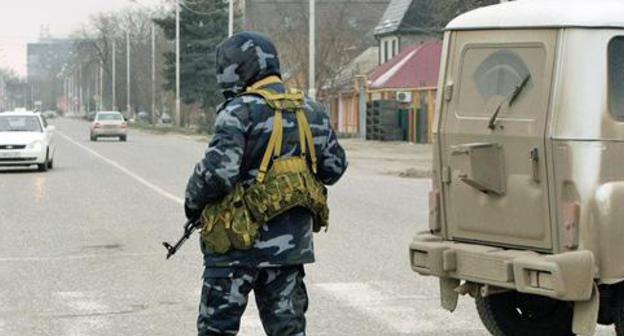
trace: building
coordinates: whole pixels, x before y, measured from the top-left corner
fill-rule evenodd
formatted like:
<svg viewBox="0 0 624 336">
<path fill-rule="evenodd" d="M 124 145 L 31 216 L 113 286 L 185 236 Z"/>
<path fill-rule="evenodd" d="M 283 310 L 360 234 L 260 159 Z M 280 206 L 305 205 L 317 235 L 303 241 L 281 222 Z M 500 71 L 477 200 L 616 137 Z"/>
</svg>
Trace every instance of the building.
<svg viewBox="0 0 624 336">
<path fill-rule="evenodd" d="M 41 109 L 55 109 L 57 104 L 57 98 L 63 96 L 63 82 L 59 77 L 70 57 L 74 46 L 74 41 L 69 39 L 54 39 L 46 37 L 35 43 L 29 43 L 27 46 L 27 81 L 30 87 L 29 108 L 34 108 L 35 102 L 41 102 Z"/>
<path fill-rule="evenodd" d="M 422 1 L 416 0 L 393 0 L 387 8 L 382 18 L 375 29 L 375 36 L 379 43 L 379 58 L 380 64 L 384 63 L 396 56 L 407 46 L 433 39 L 439 39 L 439 33 L 432 27 L 432 23 L 430 19 L 422 15 L 423 12 L 427 12 L 429 8 Z"/>
<path fill-rule="evenodd" d="M 344 72 L 339 75 L 332 86 L 324 88 L 322 98 L 330 112 L 333 124 L 339 132 L 354 135 L 363 131 L 363 119 L 367 115 L 363 109 L 362 96 L 367 103 L 382 100 L 398 100 L 409 109 L 408 131 L 405 138 L 414 142 L 425 142 L 431 139 L 432 124 L 434 117 L 437 86 L 442 44 L 443 30 L 447 23 L 457 15 L 479 7 L 498 3 L 501 0 L 391 0 L 373 31 L 377 47 L 377 67 L 360 67 L 360 72 L 351 72 L 351 78 L 345 78 Z M 361 63 L 362 58 L 370 60 L 370 49 L 354 58 L 354 63 Z M 354 68 L 351 64 L 347 69 Z"/>
<path fill-rule="evenodd" d="M 359 90 L 358 89 L 359 80 L 365 80 L 368 76 L 378 65 L 378 47 L 374 46 L 369 48 L 352 60 L 338 75 L 330 87 L 324 89 L 321 93 L 321 97 L 328 108 L 332 122 L 332 126 L 342 134 L 354 134 L 358 133 Z"/>
<path fill-rule="evenodd" d="M 460 14 L 479 7 L 496 4 L 502 0 L 392 0 L 375 30 L 375 36 L 379 42 L 380 63 L 384 63 L 400 53 L 405 47 L 431 40 L 441 39 L 444 28 L 452 18 Z"/>
<path fill-rule="evenodd" d="M 442 49 L 441 41 L 434 40 L 405 47 L 403 51 L 371 72 L 368 78 L 369 82 L 368 91 L 371 100 L 397 100 L 404 104 L 408 110 L 408 131 L 405 139 L 414 142 L 429 142 L 432 137 L 432 123 L 434 119 L 435 107 L 435 100 L 438 84 L 438 80 Z"/>
</svg>

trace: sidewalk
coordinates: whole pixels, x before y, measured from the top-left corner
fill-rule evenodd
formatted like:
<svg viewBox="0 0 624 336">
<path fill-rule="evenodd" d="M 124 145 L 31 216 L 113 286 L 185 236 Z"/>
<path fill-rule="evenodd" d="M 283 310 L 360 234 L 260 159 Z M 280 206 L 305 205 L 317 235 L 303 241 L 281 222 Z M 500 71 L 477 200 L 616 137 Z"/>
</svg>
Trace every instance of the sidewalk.
<svg viewBox="0 0 624 336">
<path fill-rule="evenodd" d="M 364 141 L 359 139 L 341 139 L 340 142 L 345 147 L 350 165 L 350 169 L 356 168 L 359 171 L 373 174 L 392 175 L 410 178 L 427 178 L 431 176 L 432 156 L 432 145 L 426 144 L 416 144 L 401 142 Z"/>
</svg>

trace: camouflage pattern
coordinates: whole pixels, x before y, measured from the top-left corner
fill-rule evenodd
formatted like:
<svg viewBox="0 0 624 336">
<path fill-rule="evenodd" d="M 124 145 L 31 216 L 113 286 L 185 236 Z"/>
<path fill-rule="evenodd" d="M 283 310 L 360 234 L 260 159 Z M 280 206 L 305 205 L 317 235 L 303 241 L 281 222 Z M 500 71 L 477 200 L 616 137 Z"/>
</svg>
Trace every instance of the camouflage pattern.
<svg viewBox="0 0 624 336">
<path fill-rule="evenodd" d="M 273 112 L 260 96 L 236 96 L 256 81 L 272 75 L 279 75 L 279 60 L 274 47 L 268 39 L 260 34 L 245 32 L 237 34 L 220 45 L 217 52 L 218 76 L 226 101 L 219 109 L 214 136 L 204 157 L 196 166 L 187 186 L 186 201 L 187 215 L 198 215 L 206 205 L 215 202 L 231 192 L 239 181 L 248 187 L 255 183 L 259 167 L 273 129 Z M 306 209 L 296 208 L 275 218 L 261 228 L 252 248 L 245 251 L 233 250 L 224 255 L 217 255 L 205 246 L 201 246 L 205 256 L 204 261 L 209 274 L 213 268 L 230 267 L 265 267 L 304 264 L 314 262 L 313 235 L 312 229 L 313 221 L 312 214 Z M 323 107 L 311 100 L 306 98 L 305 113 L 311 128 L 318 157 L 318 179 L 327 186 L 337 182 L 346 170 L 347 164 L 345 153 L 330 125 L 330 121 Z M 284 138 L 282 158 L 297 156 L 301 153 L 295 113 L 288 113 L 284 115 Z M 286 92 L 284 86 L 278 83 L 269 85 L 263 88 L 280 93 Z"/>
<path fill-rule="evenodd" d="M 273 75 L 280 76 L 280 64 L 276 48 L 273 44 L 266 36 L 253 32 L 243 32 L 233 36 L 222 43 L 218 46 L 216 55 L 217 59 L 217 80 L 223 94 L 226 98 L 232 98 L 242 92 L 249 86 L 260 80 Z"/>
<path fill-rule="evenodd" d="M 208 275 L 204 280 L 199 310 L 198 325 L 198 336 L 219 335 L 235 335 L 239 332 L 241 318 L 248 302 L 248 295 L 253 289 L 260 315 L 266 334 L 270 336 L 305 336 L 306 321 L 305 316 L 308 306 L 308 299 L 305 285 L 303 281 L 305 274 L 302 265 L 276 268 L 237 268 L 227 275 L 216 273 Z"/>
</svg>

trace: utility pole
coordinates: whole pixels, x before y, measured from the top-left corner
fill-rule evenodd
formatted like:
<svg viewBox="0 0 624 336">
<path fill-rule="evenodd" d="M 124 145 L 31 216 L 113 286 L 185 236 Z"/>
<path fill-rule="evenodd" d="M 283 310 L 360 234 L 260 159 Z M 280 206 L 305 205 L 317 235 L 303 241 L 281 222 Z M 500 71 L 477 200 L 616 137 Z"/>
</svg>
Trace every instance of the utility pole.
<svg viewBox="0 0 624 336">
<path fill-rule="evenodd" d="M 104 61 L 100 60 L 99 73 L 99 89 L 98 104 L 99 102 L 97 109 L 99 110 L 103 110 L 103 94 L 104 96 L 103 87 L 103 70 L 104 72 L 103 66 L 103 62 Z"/>
<path fill-rule="evenodd" d="M 75 98 L 74 89 L 74 78 L 73 69 L 69 79 L 69 88 L 70 98 L 69 96 L 70 110 L 73 114 L 74 112 L 74 96 Z"/>
<path fill-rule="evenodd" d="M 176 90 L 175 113 L 175 117 L 176 125 L 181 126 L 180 96 L 180 0 L 176 0 Z"/>
<path fill-rule="evenodd" d="M 358 98 L 359 110 L 358 116 L 359 132 L 360 137 L 362 140 L 366 140 L 366 132 L 367 124 L 366 120 L 367 98 L 367 76 L 363 75 L 357 75 L 356 78 L 356 83 L 358 88 L 359 94 Z"/>
<path fill-rule="evenodd" d="M 126 32 L 126 53 L 127 58 L 126 63 L 127 63 L 126 72 L 127 76 L 126 80 L 127 90 L 127 114 L 128 118 L 132 118 L 134 117 L 132 112 L 131 105 L 131 78 L 130 73 L 131 69 L 130 52 L 130 33 L 128 29 Z"/>
<path fill-rule="evenodd" d="M 78 76 L 78 98 L 79 96 L 78 105 L 78 113 L 81 114 L 83 110 L 83 88 L 82 69 L 82 64 L 79 69 Z"/>
<path fill-rule="evenodd" d="M 315 36 L 315 26 L 316 8 L 315 4 L 316 0 L 309 0 L 309 69 L 308 92 L 309 98 L 316 99 L 316 89 L 315 66 L 315 57 L 316 53 Z"/>
<path fill-rule="evenodd" d="M 67 79 L 63 78 L 63 99 L 65 102 L 66 98 L 66 80 Z M 66 106 L 63 111 L 63 115 L 64 114 L 68 111 L 66 111 Z M 0 86 L 0 90 L 2 89 Z M 0 109 L 2 108 L 0 105 Z M 1 80 L 0 83 L 1 85 Z"/>
<path fill-rule="evenodd" d="M 91 91 L 91 83 L 92 82 L 88 81 L 87 88 L 87 94 L 86 111 L 87 116 L 88 114 L 89 113 L 91 108 L 90 103 Z"/>
<path fill-rule="evenodd" d="M 229 0 L 229 16 L 228 37 L 230 37 L 233 35 L 234 31 L 234 0 Z"/>
<path fill-rule="evenodd" d="M 111 110 L 116 111 L 116 80 L 116 43 L 113 39 L 112 46 L 112 101 Z"/>
<path fill-rule="evenodd" d="M 155 24 L 156 23 L 152 22 L 151 29 L 151 37 L 152 65 L 151 96 L 151 120 L 153 125 L 155 125 L 157 121 L 156 114 L 156 105 L 155 101 L 156 97 L 156 59 L 155 55 L 156 49 L 156 43 Z"/>
</svg>

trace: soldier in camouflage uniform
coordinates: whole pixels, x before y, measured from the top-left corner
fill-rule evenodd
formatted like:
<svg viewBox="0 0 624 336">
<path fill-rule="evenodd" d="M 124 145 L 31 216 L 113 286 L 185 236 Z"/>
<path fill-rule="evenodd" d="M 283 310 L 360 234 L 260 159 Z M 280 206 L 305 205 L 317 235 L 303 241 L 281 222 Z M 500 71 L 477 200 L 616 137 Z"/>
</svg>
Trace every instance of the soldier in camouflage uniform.
<svg viewBox="0 0 624 336">
<path fill-rule="evenodd" d="M 232 250 L 223 256 L 213 253 L 203 244 L 205 271 L 198 322 L 199 335 L 236 335 L 248 300 L 248 295 L 253 289 L 265 331 L 269 335 L 305 335 L 308 299 L 304 281 L 304 264 L 314 263 L 313 232 L 313 216 L 307 209 L 295 208 L 275 218 L 262 227 L 250 251 Z M 259 167 L 273 129 L 274 112 L 260 96 L 240 95 L 247 87 L 273 76 L 281 77 L 278 55 L 273 43 L 265 36 L 250 31 L 234 35 L 219 45 L 217 52 L 218 82 L 226 101 L 219 107 L 214 136 L 204 157 L 196 166 L 187 186 L 185 210 L 189 219 L 199 218 L 203 208 L 227 195 L 238 182 L 248 187 L 256 182 Z M 311 128 L 318 159 L 318 179 L 327 186 L 336 183 L 344 173 L 347 167 L 345 152 L 338 142 L 324 108 L 310 99 L 306 99 L 305 113 Z M 282 157 L 300 155 L 301 151 L 297 124 L 294 114 L 285 114 L 283 118 L 284 132 Z M 285 93 L 285 87 L 278 81 L 273 81 L 261 88 L 277 93 Z"/>
</svg>

